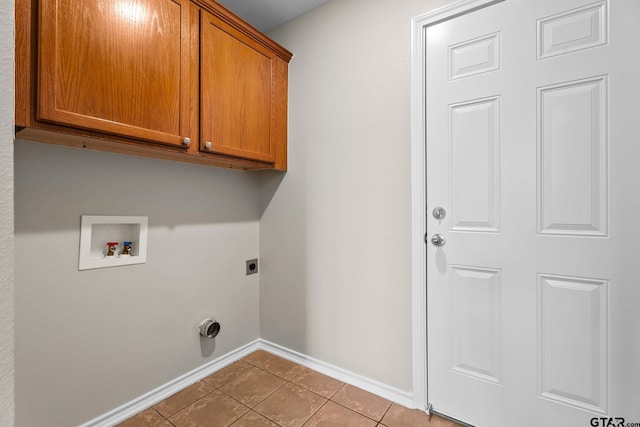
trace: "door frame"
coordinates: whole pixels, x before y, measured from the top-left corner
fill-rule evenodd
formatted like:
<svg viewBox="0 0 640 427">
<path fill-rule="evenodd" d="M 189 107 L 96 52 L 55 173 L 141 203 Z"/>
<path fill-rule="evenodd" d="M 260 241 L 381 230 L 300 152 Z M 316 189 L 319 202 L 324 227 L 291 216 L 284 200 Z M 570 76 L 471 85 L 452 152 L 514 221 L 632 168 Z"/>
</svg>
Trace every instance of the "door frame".
<svg viewBox="0 0 640 427">
<path fill-rule="evenodd" d="M 430 408 L 429 403 L 427 373 L 427 293 L 426 222 L 426 102 L 428 91 L 426 84 L 426 32 L 428 27 L 442 22 L 506 0 L 459 0 L 445 6 L 412 18 L 411 51 L 411 194 L 411 224 L 412 232 L 411 237 L 412 325 L 412 389 L 414 407 L 428 412 Z"/>
</svg>

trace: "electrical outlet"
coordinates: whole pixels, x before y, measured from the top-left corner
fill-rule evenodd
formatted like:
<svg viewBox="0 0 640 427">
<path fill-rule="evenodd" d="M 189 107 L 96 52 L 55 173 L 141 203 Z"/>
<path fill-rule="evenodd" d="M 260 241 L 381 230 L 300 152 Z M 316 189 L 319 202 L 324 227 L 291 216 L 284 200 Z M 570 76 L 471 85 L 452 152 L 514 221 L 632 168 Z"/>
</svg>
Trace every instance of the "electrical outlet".
<svg viewBox="0 0 640 427">
<path fill-rule="evenodd" d="M 250 275 L 258 273 L 258 260 L 257 258 L 255 259 L 247 260 L 246 263 L 246 275 Z"/>
</svg>

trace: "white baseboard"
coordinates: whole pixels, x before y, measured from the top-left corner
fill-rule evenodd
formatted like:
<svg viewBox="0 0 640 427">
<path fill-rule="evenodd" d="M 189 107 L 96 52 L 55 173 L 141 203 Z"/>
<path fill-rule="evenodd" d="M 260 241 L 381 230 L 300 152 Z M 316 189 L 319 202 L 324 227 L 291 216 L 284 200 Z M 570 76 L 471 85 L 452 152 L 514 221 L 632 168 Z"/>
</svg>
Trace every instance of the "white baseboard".
<svg viewBox="0 0 640 427">
<path fill-rule="evenodd" d="M 110 427 L 122 422 L 140 412 L 152 406 L 219 370 L 261 348 L 260 345 L 260 340 L 255 340 L 214 360 L 203 365 L 127 403 L 83 424 L 78 427 Z"/>
<path fill-rule="evenodd" d="M 404 391 L 358 374 L 349 371 L 278 345 L 265 340 L 259 339 L 258 344 L 261 349 L 331 377 L 360 388 L 364 390 L 406 407 L 414 408 L 413 396 L 411 392 Z"/>
<path fill-rule="evenodd" d="M 258 339 L 205 364 L 113 410 L 83 424 L 78 427 L 111 427 L 158 403 L 170 396 L 257 350 L 263 350 L 288 360 L 319 372 L 377 395 L 391 401 L 410 408 L 414 407 L 413 397 L 411 393 L 387 385 L 363 376 L 313 358 L 262 339 Z"/>
</svg>

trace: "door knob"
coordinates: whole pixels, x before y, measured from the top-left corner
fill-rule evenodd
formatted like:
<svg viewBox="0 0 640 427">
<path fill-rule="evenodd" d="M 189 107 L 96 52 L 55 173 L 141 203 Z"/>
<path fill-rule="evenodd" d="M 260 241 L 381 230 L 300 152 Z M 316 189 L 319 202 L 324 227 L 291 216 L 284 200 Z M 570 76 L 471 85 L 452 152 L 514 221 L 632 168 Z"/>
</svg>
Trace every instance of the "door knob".
<svg viewBox="0 0 640 427">
<path fill-rule="evenodd" d="M 434 234 L 431 239 L 431 243 L 435 246 L 442 246 L 444 245 L 446 241 L 445 237 L 441 234 Z"/>
</svg>

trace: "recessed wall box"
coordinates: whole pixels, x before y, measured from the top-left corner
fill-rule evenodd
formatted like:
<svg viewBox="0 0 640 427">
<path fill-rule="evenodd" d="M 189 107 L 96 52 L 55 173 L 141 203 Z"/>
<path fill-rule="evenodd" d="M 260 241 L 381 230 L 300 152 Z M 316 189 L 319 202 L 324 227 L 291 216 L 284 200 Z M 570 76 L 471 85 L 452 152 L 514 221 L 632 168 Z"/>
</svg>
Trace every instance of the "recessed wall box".
<svg viewBox="0 0 640 427">
<path fill-rule="evenodd" d="M 247 260 L 246 263 L 246 275 L 250 275 L 258 273 L 258 260 L 257 258 L 255 259 Z"/>
<path fill-rule="evenodd" d="M 82 215 L 81 219 L 79 265 L 79 270 L 83 270 L 128 265 L 146 263 L 148 216 L 110 216 Z M 108 248 L 107 243 L 116 242 L 114 255 L 108 255 Z M 131 243 L 128 255 L 124 249 L 124 242 Z"/>
</svg>

